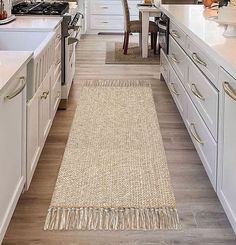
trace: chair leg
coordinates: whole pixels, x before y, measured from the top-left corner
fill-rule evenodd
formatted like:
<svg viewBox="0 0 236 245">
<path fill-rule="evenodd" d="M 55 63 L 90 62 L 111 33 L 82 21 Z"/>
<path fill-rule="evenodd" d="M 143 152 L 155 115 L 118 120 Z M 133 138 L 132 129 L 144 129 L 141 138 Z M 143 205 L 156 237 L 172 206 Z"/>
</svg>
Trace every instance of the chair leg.
<svg viewBox="0 0 236 245">
<path fill-rule="evenodd" d="M 154 50 L 154 54 L 157 54 L 156 50 L 157 52 L 157 33 L 154 33 L 153 35 L 154 37 L 153 38 L 154 40 L 153 41 L 154 45 L 153 50 Z"/>
<path fill-rule="evenodd" d="M 126 32 L 125 35 L 125 43 L 124 52 L 122 52 L 126 55 L 127 55 L 129 40 L 129 32 Z"/>
<path fill-rule="evenodd" d="M 126 32 L 124 32 L 123 47 L 123 51 L 125 47 L 126 36 Z"/>
<path fill-rule="evenodd" d="M 151 33 L 151 49 L 155 48 L 154 47 L 154 42 L 153 44 L 154 40 L 154 36 L 153 35 L 155 34 Z"/>
</svg>

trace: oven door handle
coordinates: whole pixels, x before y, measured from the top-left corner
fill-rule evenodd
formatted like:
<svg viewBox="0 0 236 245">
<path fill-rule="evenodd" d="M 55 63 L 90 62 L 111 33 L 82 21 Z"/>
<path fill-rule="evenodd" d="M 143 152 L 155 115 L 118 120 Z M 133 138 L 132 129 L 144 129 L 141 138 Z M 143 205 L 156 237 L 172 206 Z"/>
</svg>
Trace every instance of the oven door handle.
<svg viewBox="0 0 236 245">
<path fill-rule="evenodd" d="M 71 45 L 78 42 L 79 40 L 77 38 L 73 37 L 69 37 L 68 40 L 68 45 Z"/>
</svg>

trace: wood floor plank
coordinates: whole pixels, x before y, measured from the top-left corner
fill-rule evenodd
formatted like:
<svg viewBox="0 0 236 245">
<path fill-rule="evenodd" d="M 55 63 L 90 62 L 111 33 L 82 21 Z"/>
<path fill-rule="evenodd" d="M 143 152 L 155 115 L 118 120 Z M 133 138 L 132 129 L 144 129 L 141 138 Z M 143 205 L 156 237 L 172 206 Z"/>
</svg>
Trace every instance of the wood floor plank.
<svg viewBox="0 0 236 245">
<path fill-rule="evenodd" d="M 3 244 L 25 245 L 29 244 L 66 245 L 125 245 L 172 245 L 176 244 L 185 245 L 236 245 L 236 238 L 218 199 L 212 187 L 182 120 L 167 88 L 164 82 L 158 80 L 160 73 L 159 65 L 105 65 L 105 56 L 106 41 L 123 40 L 118 36 L 107 36 L 88 35 L 82 39 L 77 49 L 76 72 L 75 80 L 71 92 L 67 110 L 58 111 L 49 134 L 29 190 L 21 196 L 5 237 Z M 61 162 L 80 92 L 79 82 L 85 79 L 151 79 L 155 103 L 162 134 L 178 209 L 182 225 L 182 231 L 150 231 L 114 232 L 102 231 L 44 232 L 43 228 L 45 217 L 50 201 Z M 131 40 L 136 38 L 131 36 Z"/>
</svg>

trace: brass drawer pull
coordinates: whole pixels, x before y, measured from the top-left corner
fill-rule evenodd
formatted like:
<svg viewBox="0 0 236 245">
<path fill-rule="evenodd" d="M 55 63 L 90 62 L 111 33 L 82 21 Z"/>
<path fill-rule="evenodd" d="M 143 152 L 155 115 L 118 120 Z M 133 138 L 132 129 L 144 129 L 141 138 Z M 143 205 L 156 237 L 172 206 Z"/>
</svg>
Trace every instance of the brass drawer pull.
<svg viewBox="0 0 236 245">
<path fill-rule="evenodd" d="M 206 62 L 203 61 L 198 57 L 197 53 L 192 53 L 192 56 L 193 60 L 202 65 L 206 67 L 207 67 L 207 66 Z"/>
<path fill-rule="evenodd" d="M 43 92 L 43 94 L 41 95 L 41 99 L 47 99 L 48 95 L 49 95 L 49 91 L 47 91 Z"/>
<path fill-rule="evenodd" d="M 198 98 L 204 101 L 205 99 L 201 94 L 194 83 L 192 83 L 191 86 L 191 90 L 194 95 Z"/>
<path fill-rule="evenodd" d="M 199 144 L 203 145 L 204 143 L 199 136 L 196 131 L 196 129 L 194 123 L 191 123 L 189 127 L 190 132 L 192 136 Z"/>
<path fill-rule="evenodd" d="M 57 59 L 56 65 L 59 65 L 61 62 L 61 57 L 58 61 Z"/>
<path fill-rule="evenodd" d="M 180 37 L 179 33 L 175 30 L 172 30 L 171 33 L 172 36 L 177 38 L 181 38 Z"/>
<path fill-rule="evenodd" d="M 20 82 L 23 82 L 22 86 L 11 93 L 9 95 L 5 96 L 5 99 L 11 100 L 12 99 L 22 92 L 24 89 L 26 85 L 26 81 L 25 77 L 20 77 Z"/>
<path fill-rule="evenodd" d="M 180 63 L 178 59 L 177 59 L 175 54 L 171 53 L 173 54 L 168 56 L 171 58 L 172 62 L 173 61 L 176 63 Z"/>
<path fill-rule="evenodd" d="M 231 88 L 230 84 L 228 82 L 224 82 L 223 85 L 224 90 L 228 96 L 229 96 L 234 100 L 236 101 L 236 94 L 233 90 L 233 88 Z"/>
<path fill-rule="evenodd" d="M 179 94 L 176 90 L 174 86 L 174 83 L 170 83 L 170 91 L 174 94 L 178 96 Z"/>
</svg>

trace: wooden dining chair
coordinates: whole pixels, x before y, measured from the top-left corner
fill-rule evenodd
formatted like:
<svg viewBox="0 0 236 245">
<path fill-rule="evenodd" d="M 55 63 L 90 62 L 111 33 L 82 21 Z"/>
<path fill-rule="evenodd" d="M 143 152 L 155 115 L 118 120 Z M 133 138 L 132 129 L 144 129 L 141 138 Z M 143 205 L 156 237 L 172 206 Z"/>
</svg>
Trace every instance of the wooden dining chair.
<svg viewBox="0 0 236 245">
<path fill-rule="evenodd" d="M 123 48 L 123 52 L 126 56 L 128 49 L 129 41 L 129 37 L 130 33 L 142 33 L 142 21 L 140 20 L 130 20 L 130 15 L 129 11 L 128 0 L 121 0 L 122 2 L 123 9 L 124 15 L 124 37 Z M 151 47 L 154 51 L 154 54 L 156 54 L 156 47 L 157 41 L 158 27 L 155 22 L 151 21 L 149 21 L 149 33 L 151 33 Z"/>
</svg>

